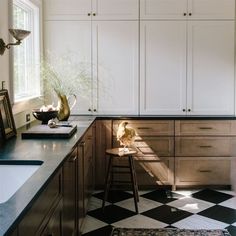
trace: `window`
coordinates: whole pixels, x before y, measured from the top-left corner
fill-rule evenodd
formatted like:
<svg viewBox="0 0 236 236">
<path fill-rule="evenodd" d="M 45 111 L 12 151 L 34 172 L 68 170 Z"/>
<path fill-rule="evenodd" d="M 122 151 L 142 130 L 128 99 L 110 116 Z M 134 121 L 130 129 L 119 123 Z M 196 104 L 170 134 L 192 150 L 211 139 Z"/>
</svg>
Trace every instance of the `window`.
<svg viewBox="0 0 236 236">
<path fill-rule="evenodd" d="M 12 24 L 13 28 L 23 29 L 31 31 L 31 33 L 28 37 L 23 40 L 21 45 L 13 48 L 13 92 L 14 102 L 18 102 L 24 100 L 32 98 L 39 97 L 41 92 L 40 85 L 40 10 L 39 5 L 36 4 L 35 0 L 13 0 L 13 6 L 12 11 L 13 20 Z"/>
</svg>

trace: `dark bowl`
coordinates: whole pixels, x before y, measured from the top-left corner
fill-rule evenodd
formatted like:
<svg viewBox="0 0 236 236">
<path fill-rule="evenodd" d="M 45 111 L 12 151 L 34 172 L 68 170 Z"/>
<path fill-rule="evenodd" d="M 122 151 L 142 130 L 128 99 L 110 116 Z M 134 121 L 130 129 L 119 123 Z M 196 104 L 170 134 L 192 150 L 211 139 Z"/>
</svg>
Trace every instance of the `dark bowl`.
<svg viewBox="0 0 236 236">
<path fill-rule="evenodd" d="M 32 112 L 33 116 L 37 119 L 43 122 L 41 123 L 44 124 L 48 124 L 48 122 L 49 120 L 57 117 L 58 113 L 58 111 L 57 110 L 49 111 L 41 111 L 38 109 L 33 109 Z"/>
</svg>

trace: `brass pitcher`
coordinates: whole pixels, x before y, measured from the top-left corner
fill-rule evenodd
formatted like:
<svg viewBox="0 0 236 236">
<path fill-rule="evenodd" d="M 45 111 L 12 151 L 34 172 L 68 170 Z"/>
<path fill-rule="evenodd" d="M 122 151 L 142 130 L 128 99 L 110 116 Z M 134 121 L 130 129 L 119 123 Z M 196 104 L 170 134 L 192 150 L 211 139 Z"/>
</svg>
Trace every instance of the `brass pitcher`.
<svg viewBox="0 0 236 236">
<path fill-rule="evenodd" d="M 58 106 L 57 104 L 58 113 L 57 117 L 59 121 L 67 121 L 70 115 L 70 112 L 71 110 L 71 108 L 72 110 L 76 103 L 76 95 L 73 94 L 68 97 L 67 96 L 63 94 L 57 93 L 58 99 Z M 71 106 L 70 108 L 69 103 L 68 101 L 71 96 L 74 97 L 74 101 L 72 105 Z"/>
</svg>

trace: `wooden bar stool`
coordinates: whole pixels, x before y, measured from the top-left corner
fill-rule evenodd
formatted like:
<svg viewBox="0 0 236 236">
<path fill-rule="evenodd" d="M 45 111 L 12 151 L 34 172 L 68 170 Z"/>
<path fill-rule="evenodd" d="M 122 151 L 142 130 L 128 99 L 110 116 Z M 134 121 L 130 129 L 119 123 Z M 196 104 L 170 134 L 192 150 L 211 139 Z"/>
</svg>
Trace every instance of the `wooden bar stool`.
<svg viewBox="0 0 236 236">
<path fill-rule="evenodd" d="M 123 148 L 115 148 L 111 149 L 107 149 L 105 154 L 109 155 L 108 169 L 107 170 L 105 182 L 105 189 L 102 207 L 104 211 L 105 203 L 105 201 L 107 201 L 108 194 L 113 183 L 131 183 L 133 192 L 135 208 L 137 214 L 138 212 L 138 203 L 139 199 L 138 192 L 138 187 L 136 175 L 133 158 L 133 155 L 137 153 L 137 151 L 130 149 L 126 151 L 125 152 Z M 130 175 L 130 181 L 113 181 L 113 168 L 124 168 L 128 169 L 128 172 L 119 172 L 122 173 L 129 173 Z M 128 164 L 127 166 L 121 165 L 123 166 L 117 165 L 113 165 L 113 158 L 117 158 L 115 157 L 127 157 L 128 159 Z"/>
</svg>

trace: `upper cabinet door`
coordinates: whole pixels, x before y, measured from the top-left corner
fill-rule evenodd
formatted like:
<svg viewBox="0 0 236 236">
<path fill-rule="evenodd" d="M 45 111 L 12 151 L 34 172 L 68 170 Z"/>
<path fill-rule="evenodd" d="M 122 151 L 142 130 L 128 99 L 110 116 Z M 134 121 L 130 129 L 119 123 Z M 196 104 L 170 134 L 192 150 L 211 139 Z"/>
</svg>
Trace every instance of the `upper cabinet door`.
<svg viewBox="0 0 236 236">
<path fill-rule="evenodd" d="M 187 15 L 187 0 L 140 0 L 140 18 L 144 20 L 147 19 L 185 19 Z"/>
<path fill-rule="evenodd" d="M 189 0 L 188 3 L 188 15 L 189 19 L 234 19 L 235 15 L 235 0 Z"/>
<path fill-rule="evenodd" d="M 71 111 L 71 114 L 87 114 L 91 113 L 87 110 L 91 107 L 92 94 L 91 93 L 92 86 L 91 59 L 91 22 L 87 21 L 46 21 L 44 25 L 45 32 L 44 37 L 44 44 L 45 52 L 49 52 L 50 60 L 56 71 L 63 76 L 65 75 L 65 79 L 70 83 L 69 87 L 72 86 L 78 88 L 77 93 L 75 94 L 77 98 L 77 102 L 75 106 Z M 84 84 L 77 84 L 73 82 L 72 78 L 76 78 L 80 72 L 83 72 L 88 76 L 84 78 Z M 69 99 L 69 102 L 73 102 L 73 100 Z M 69 67 L 65 66 L 69 65 Z"/>
<path fill-rule="evenodd" d="M 185 114 L 186 100 L 186 21 L 142 21 L 140 24 L 140 35 L 141 33 L 140 43 L 140 115 L 181 115 Z"/>
<path fill-rule="evenodd" d="M 107 114 L 111 115 L 114 114 L 119 115 L 138 114 L 138 86 L 139 82 L 138 73 L 138 60 L 139 62 L 138 54 L 138 34 L 139 32 L 138 27 L 139 25 L 137 21 L 95 21 L 93 24 L 93 54 L 94 72 L 93 74 L 94 78 L 97 82 L 94 81 L 94 103 L 93 111 L 98 114 Z"/>
<path fill-rule="evenodd" d="M 92 15 L 94 20 L 138 20 L 139 18 L 139 0 L 92 0 L 93 2 L 93 6 Z"/>
<path fill-rule="evenodd" d="M 92 0 L 44 0 L 44 14 L 45 20 L 90 20 L 91 18 L 92 4 Z"/>
<path fill-rule="evenodd" d="M 188 75 L 187 102 L 188 100 L 187 108 L 190 109 L 189 115 L 234 115 L 234 86 L 235 88 L 234 79 L 234 21 L 192 21 L 188 23 L 188 69 L 187 73 Z"/>
</svg>

